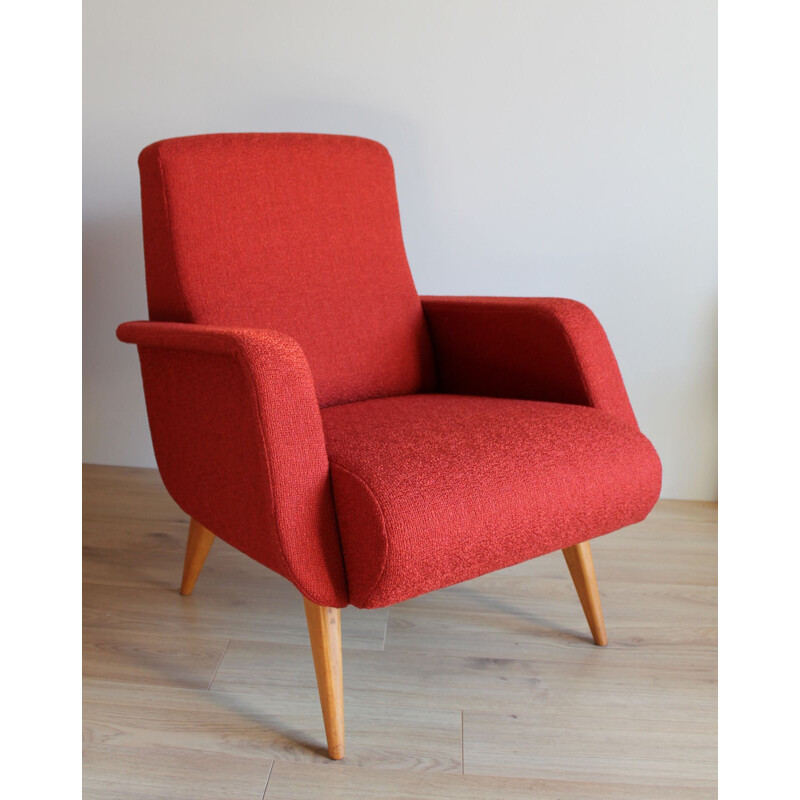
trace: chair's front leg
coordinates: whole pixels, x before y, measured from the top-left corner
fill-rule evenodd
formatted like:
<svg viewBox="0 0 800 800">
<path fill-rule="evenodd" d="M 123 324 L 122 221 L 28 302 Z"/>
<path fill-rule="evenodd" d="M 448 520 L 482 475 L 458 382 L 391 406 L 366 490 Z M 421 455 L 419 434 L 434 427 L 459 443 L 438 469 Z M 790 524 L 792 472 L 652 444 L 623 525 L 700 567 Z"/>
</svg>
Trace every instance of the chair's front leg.
<svg viewBox="0 0 800 800">
<path fill-rule="evenodd" d="M 565 558 L 593 637 L 594 643 L 604 647 L 607 643 L 607 636 L 590 546 L 589 542 L 583 542 L 562 551 Z"/>
<path fill-rule="evenodd" d="M 180 591 L 180 595 L 191 595 L 196 582 L 202 569 L 209 551 L 215 538 L 214 534 L 192 517 L 190 524 L 189 533 L 185 557 L 184 567 Z"/>
<path fill-rule="evenodd" d="M 328 747 L 330 757 L 337 760 L 344 758 L 344 707 L 340 609 L 330 607 L 318 606 L 304 597 L 305 609 Z"/>
</svg>

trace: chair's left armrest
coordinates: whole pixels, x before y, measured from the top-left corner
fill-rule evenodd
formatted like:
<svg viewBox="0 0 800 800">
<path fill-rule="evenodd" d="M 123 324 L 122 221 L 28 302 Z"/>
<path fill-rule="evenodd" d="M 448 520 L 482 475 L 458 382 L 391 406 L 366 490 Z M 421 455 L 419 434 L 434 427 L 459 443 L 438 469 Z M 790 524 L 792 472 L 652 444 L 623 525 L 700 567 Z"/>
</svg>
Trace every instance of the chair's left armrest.
<svg viewBox="0 0 800 800">
<path fill-rule="evenodd" d="M 607 411 L 635 427 L 637 423 L 614 355 L 602 326 L 589 308 L 573 300 L 552 298 L 421 297 L 433 345 L 439 389 L 443 392 L 559 402 L 590 406 Z"/>
<path fill-rule="evenodd" d="M 149 421 L 157 462 L 166 487 L 179 506 L 221 538 L 292 581 L 306 597 L 319 605 L 342 606 L 347 604 L 347 593 L 329 478 L 329 464 L 313 377 L 302 349 L 293 338 L 279 331 L 154 321 L 124 323 L 116 331 L 120 340 L 138 345 Z"/>
</svg>

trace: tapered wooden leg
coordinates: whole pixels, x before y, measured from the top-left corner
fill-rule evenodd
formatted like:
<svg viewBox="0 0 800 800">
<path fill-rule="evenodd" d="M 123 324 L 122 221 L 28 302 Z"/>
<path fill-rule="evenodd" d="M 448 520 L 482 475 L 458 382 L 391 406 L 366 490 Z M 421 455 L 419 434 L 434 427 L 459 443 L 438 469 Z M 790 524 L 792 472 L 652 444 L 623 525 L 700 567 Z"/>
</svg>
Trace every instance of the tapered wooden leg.
<svg viewBox="0 0 800 800">
<path fill-rule="evenodd" d="M 603 646 L 607 645 L 607 636 L 589 541 L 562 550 L 565 558 L 593 637 L 595 645 Z"/>
<path fill-rule="evenodd" d="M 190 523 L 188 540 L 187 544 L 182 581 L 180 591 L 181 595 L 191 595 L 215 537 L 211 532 L 196 520 L 192 518 Z"/>
<path fill-rule="evenodd" d="M 304 598 L 305 609 L 328 747 L 330 757 L 336 760 L 343 759 L 345 750 L 344 729 L 344 708 L 340 609 L 328 607 L 319 606 Z"/>
</svg>

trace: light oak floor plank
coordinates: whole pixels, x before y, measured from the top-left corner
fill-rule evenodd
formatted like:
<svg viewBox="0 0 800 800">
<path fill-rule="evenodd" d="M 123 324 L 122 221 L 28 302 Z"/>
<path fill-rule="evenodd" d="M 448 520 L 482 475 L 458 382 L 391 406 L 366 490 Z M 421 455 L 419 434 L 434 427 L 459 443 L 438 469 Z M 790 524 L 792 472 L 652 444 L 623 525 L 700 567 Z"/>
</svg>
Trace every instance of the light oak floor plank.
<svg viewBox="0 0 800 800">
<path fill-rule="evenodd" d="M 713 789 L 716 773 L 716 719 L 707 717 L 667 721 L 655 711 L 644 707 L 633 713 L 610 714 L 572 708 L 569 717 L 557 709 L 545 709 L 532 713 L 525 711 L 514 714 L 471 711 L 464 711 L 464 766 L 466 774 L 500 775 L 615 783 L 621 780 L 634 784 Z"/>
<path fill-rule="evenodd" d="M 90 800 L 217 800 L 262 800 L 273 761 L 265 758 L 258 759 L 170 747 L 146 748 L 94 745 L 84 748 L 84 765 L 83 800 Z"/>
<path fill-rule="evenodd" d="M 108 681 L 86 680 L 84 687 L 85 730 L 86 744 L 154 749 L 174 747 L 206 753 L 329 764 L 318 697 L 309 692 L 289 702 L 261 695 L 158 687 Z M 455 710 L 383 707 L 377 714 L 372 707 L 352 703 L 347 709 L 347 763 L 391 769 L 447 772 L 461 774 L 461 713 Z"/>
<path fill-rule="evenodd" d="M 665 719 L 715 718 L 716 712 L 716 666 L 713 658 L 688 670 L 684 665 L 686 657 L 678 654 L 645 664 L 629 657 L 626 651 L 616 651 L 613 658 L 603 657 L 604 650 L 588 650 L 578 658 L 569 651 L 559 656 L 523 659 L 463 655 L 421 650 L 372 652 L 359 649 L 345 653 L 345 701 L 379 706 L 428 707 L 517 711 L 556 708 L 567 718 L 577 709 L 592 709 L 600 713 L 638 713 L 644 704 L 649 712 Z M 211 685 L 214 691 L 261 695 L 277 702 L 293 702 L 314 691 L 314 676 L 305 647 L 231 640 Z"/>
<path fill-rule="evenodd" d="M 602 782 L 506 778 L 494 776 L 459 776 L 430 773 L 407 773 L 341 766 L 326 767 L 277 761 L 271 774 L 265 800 L 388 800 L 517 800 L 649 800 L 709 800 L 716 795 L 707 789 Z"/>
<path fill-rule="evenodd" d="M 207 689 L 213 679 L 229 641 L 223 638 L 196 638 L 184 636 L 144 633 L 123 629 L 85 627 L 83 639 L 83 669 L 85 677 L 166 686 Z"/>
</svg>

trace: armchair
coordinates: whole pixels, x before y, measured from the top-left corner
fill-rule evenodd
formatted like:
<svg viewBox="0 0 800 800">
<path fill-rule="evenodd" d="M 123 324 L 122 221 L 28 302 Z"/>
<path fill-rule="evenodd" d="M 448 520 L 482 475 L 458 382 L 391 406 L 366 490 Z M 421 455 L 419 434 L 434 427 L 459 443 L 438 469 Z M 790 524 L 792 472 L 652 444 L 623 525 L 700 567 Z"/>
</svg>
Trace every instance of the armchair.
<svg viewBox="0 0 800 800">
<path fill-rule="evenodd" d="M 147 147 L 140 158 L 149 321 L 124 323 L 117 337 L 138 347 L 150 427 L 159 470 L 170 494 L 191 519 L 181 594 L 191 594 L 215 535 L 290 580 L 304 599 L 329 752 L 335 760 L 345 755 L 340 608 L 385 606 L 556 550 L 563 551 L 596 645 L 607 641 L 588 540 L 645 518 L 660 492 L 660 461 L 648 440 L 640 433 L 607 338 L 591 311 L 577 302 L 557 299 L 418 297 L 403 249 L 391 159 L 382 145 L 361 138 L 304 134 L 222 134 L 165 140 Z"/>
</svg>

